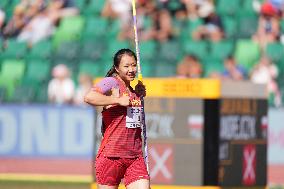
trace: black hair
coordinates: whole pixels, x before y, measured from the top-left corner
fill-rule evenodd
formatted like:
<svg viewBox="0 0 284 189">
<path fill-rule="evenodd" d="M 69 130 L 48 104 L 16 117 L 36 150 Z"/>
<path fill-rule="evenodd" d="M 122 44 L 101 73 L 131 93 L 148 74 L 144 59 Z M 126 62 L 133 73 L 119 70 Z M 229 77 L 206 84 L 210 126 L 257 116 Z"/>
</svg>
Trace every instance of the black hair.
<svg viewBox="0 0 284 189">
<path fill-rule="evenodd" d="M 118 68 L 120 64 L 121 60 L 123 56 L 124 55 L 126 54 L 127 55 L 135 58 L 135 61 L 137 61 L 137 59 L 136 55 L 132 50 L 128 49 L 121 49 L 117 51 L 114 56 L 113 60 L 113 64 L 110 70 L 107 72 L 106 77 L 110 77 L 114 75 L 116 72 L 115 68 Z"/>
</svg>

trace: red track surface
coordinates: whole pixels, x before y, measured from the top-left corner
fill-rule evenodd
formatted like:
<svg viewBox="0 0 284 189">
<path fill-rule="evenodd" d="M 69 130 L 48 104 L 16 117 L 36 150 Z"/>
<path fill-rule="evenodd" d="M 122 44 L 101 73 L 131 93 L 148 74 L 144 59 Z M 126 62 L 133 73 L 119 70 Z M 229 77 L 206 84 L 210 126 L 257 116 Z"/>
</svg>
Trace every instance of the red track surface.
<svg viewBox="0 0 284 189">
<path fill-rule="evenodd" d="M 270 184 L 284 184 L 284 165 L 269 165 L 268 170 L 268 180 Z"/>
<path fill-rule="evenodd" d="M 26 159 L 20 158 L 22 159 L 12 158 L 0 158 L 0 173 L 14 173 L 45 174 L 54 174 L 87 175 L 91 175 L 92 171 L 92 164 L 90 160 L 67 159 Z"/>
</svg>

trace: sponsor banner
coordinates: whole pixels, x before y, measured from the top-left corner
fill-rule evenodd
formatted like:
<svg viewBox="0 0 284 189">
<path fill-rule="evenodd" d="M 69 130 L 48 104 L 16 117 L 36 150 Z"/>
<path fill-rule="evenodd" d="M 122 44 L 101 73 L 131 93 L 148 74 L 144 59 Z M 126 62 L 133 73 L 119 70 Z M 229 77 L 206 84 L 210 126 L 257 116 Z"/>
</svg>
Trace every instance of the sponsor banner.
<svg viewBox="0 0 284 189">
<path fill-rule="evenodd" d="M 220 80 L 216 79 L 187 79 L 167 78 L 144 78 L 143 83 L 147 89 L 147 97 L 170 98 L 199 98 L 216 99 L 220 97 L 221 87 Z M 138 79 L 130 84 L 134 87 L 137 83 Z M 97 82 L 102 79 L 101 78 L 94 81 Z"/>
<path fill-rule="evenodd" d="M 220 114 L 219 137 L 219 182 L 221 186 L 265 186 L 267 183 L 267 127 L 268 122 L 267 119 L 267 104 L 266 100 L 254 99 L 247 99 L 228 98 L 220 100 Z"/>
<path fill-rule="evenodd" d="M 268 174 L 269 182 L 272 184 L 284 184 L 284 178 L 283 180 L 284 170 L 284 126 L 283 121 L 284 113 L 284 109 L 277 109 L 271 108 L 269 112 L 268 121 L 269 125 L 268 126 L 269 133 L 268 142 L 268 161 L 269 165 L 268 170 Z"/>
<path fill-rule="evenodd" d="M 268 145 L 269 143 L 268 154 L 268 160 L 269 164 L 280 164 L 284 165 L 284 125 L 283 121 L 284 115 L 284 109 L 270 109 L 268 118 L 269 120 L 269 138 Z"/>
<path fill-rule="evenodd" d="M 243 169 L 242 173 L 243 181 L 243 185 L 247 186 L 251 186 L 255 184 L 256 182 L 256 146 L 252 144 L 247 144 L 249 145 L 245 145 L 243 149 Z"/>
<path fill-rule="evenodd" d="M 1 105 L 0 110 L 0 157 L 18 157 L 59 158 L 78 158 L 91 159 L 92 155 L 94 139 L 94 131 L 93 127 L 94 123 L 94 112 L 92 108 L 88 107 L 58 106 L 40 106 L 42 105 L 31 106 Z"/>
<path fill-rule="evenodd" d="M 174 164 L 174 149 L 172 144 L 151 144 L 149 147 L 149 160 L 150 170 L 151 182 L 154 183 L 172 184 L 174 180 L 174 168 L 173 170 Z"/>
</svg>

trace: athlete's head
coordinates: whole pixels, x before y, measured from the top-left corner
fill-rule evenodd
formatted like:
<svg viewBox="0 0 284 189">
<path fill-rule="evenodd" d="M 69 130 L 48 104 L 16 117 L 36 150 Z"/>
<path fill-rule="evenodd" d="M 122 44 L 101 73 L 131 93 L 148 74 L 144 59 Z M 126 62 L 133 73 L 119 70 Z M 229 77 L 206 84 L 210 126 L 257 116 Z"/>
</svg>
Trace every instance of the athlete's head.
<svg viewBox="0 0 284 189">
<path fill-rule="evenodd" d="M 121 79 L 127 82 L 127 81 L 131 81 L 134 80 L 135 77 L 137 72 L 137 58 L 134 52 L 129 49 L 122 49 L 117 52 L 116 53 L 113 60 L 113 65 L 111 69 L 108 72 L 106 76 L 107 77 L 113 76 L 114 74 L 118 75 Z"/>
</svg>

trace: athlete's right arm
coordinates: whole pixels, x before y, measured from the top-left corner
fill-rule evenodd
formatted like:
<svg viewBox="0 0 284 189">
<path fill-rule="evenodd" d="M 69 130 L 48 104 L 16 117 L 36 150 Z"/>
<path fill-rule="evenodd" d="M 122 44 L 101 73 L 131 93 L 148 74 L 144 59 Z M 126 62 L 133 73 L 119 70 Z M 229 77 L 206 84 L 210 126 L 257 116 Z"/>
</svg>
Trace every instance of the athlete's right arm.
<svg viewBox="0 0 284 189">
<path fill-rule="evenodd" d="M 112 96 L 108 96 L 92 90 L 90 90 L 85 96 L 84 101 L 89 104 L 91 105 L 98 106 L 118 105 L 124 106 L 128 106 L 130 102 L 130 98 L 128 96 L 116 97 Z"/>
<path fill-rule="evenodd" d="M 105 78 L 99 82 L 85 95 L 84 100 L 87 103 L 91 105 L 98 106 L 118 105 L 124 106 L 128 106 L 129 104 L 129 97 L 125 96 L 119 97 L 119 87 L 117 82 L 115 78 L 110 77 L 106 77 L 108 78 Z"/>
</svg>

